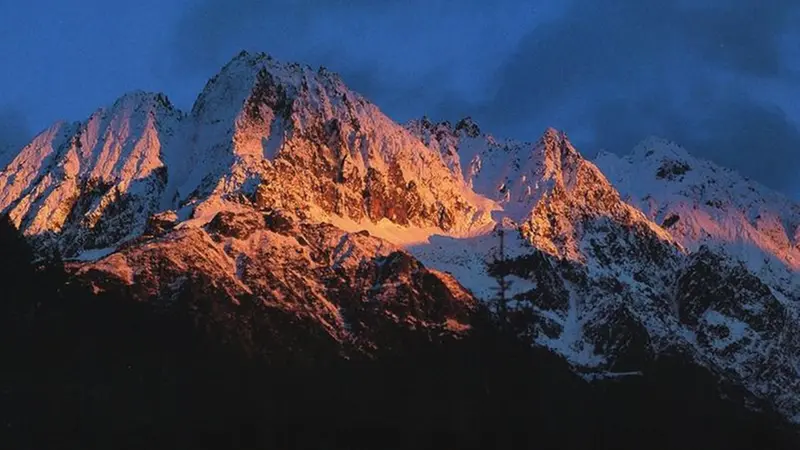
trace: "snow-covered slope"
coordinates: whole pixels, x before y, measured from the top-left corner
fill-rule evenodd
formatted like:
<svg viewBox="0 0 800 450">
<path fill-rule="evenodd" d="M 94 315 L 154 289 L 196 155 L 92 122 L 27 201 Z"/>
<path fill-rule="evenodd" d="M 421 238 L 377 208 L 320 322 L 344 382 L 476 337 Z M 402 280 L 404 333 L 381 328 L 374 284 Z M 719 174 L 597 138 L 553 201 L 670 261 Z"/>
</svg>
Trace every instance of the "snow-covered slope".
<svg viewBox="0 0 800 450">
<path fill-rule="evenodd" d="M 456 154 L 470 159 L 470 168 L 460 168 L 465 179 L 481 194 L 494 197 L 503 209 L 494 215 L 510 233 L 506 245 L 506 257 L 513 262 L 506 270 L 513 281 L 511 293 L 520 308 L 529 309 L 531 334 L 535 340 L 558 351 L 576 364 L 588 366 L 620 366 L 616 361 L 621 354 L 619 340 L 634 340 L 634 334 L 652 335 L 653 340 L 670 338 L 675 330 L 666 324 L 672 306 L 666 291 L 680 264 L 683 251 L 667 232 L 647 219 L 642 213 L 621 200 L 617 192 L 594 165 L 582 157 L 562 133 L 550 128 L 533 144 L 506 141 L 501 144 L 490 136 L 463 132 L 443 124 L 420 128 L 420 124 L 412 123 L 409 129 L 422 131 L 419 136 L 444 154 Z M 490 234 L 466 240 L 442 238 L 412 248 L 412 252 L 428 265 L 454 273 L 484 299 L 492 296 L 493 280 L 487 272 L 487 265 L 496 255 L 497 238 Z M 613 328 L 620 335 L 613 338 L 597 331 L 615 321 L 633 322 Z M 644 353 L 650 349 L 648 344 L 638 352 Z"/>
<path fill-rule="evenodd" d="M 678 147 L 655 140 L 646 141 L 629 157 L 600 156 L 594 163 L 582 157 L 563 133 L 550 129 L 532 143 L 493 138 L 467 117 L 454 125 L 422 119 L 400 127 L 331 72 L 242 52 L 210 80 L 187 115 L 174 109 L 162 94 L 131 93 L 79 124 L 58 123 L 38 136 L 0 171 L 0 205 L 42 251 L 58 248 L 80 276 L 99 290 L 115 290 L 142 300 L 169 302 L 186 293 L 210 303 L 220 321 L 254 339 L 266 327 L 271 340 L 287 330 L 277 322 L 298 323 L 328 346 L 367 353 L 377 345 L 392 345 L 383 329 L 415 329 L 430 334 L 457 333 L 468 326 L 474 300 L 494 297 L 494 276 L 508 277 L 513 318 L 530 340 L 563 356 L 582 372 L 632 372 L 666 351 L 677 351 L 776 406 L 785 415 L 800 423 L 800 352 L 797 277 L 798 205 L 729 171 L 695 159 Z M 497 263 L 497 228 L 505 230 L 505 256 Z"/>
<path fill-rule="evenodd" d="M 788 296 L 800 299 L 800 280 L 796 275 L 800 267 L 800 204 L 731 170 L 691 156 L 687 151 L 675 144 L 662 139 L 651 137 L 641 142 L 630 155 L 620 157 L 610 153 L 599 154 L 595 161 L 630 203 L 638 207 L 653 220 L 661 224 L 680 242 L 689 249 L 696 249 L 702 245 L 723 249 L 728 254 L 742 261 L 773 288 Z"/>
<path fill-rule="evenodd" d="M 722 373 L 724 377 L 746 387 L 759 397 L 768 399 L 794 422 L 800 422 L 800 405 L 797 398 L 800 393 L 800 313 L 796 300 L 789 300 L 752 273 L 745 264 L 723 250 L 702 246 L 689 258 L 676 283 L 675 296 L 679 319 L 683 327 L 686 340 L 698 360 Z"/>
<path fill-rule="evenodd" d="M 652 136 L 638 144 L 631 154 L 622 157 L 602 152 L 595 161 L 628 201 L 664 227 L 684 246 L 691 251 L 678 280 L 675 294 L 681 321 L 688 330 L 687 338 L 699 356 L 710 360 L 753 391 L 774 398 L 795 421 L 800 420 L 797 397 L 800 392 L 800 349 L 796 337 L 800 331 L 800 277 L 798 273 L 798 226 L 800 222 L 800 205 L 786 197 L 740 175 L 734 171 L 694 157 L 678 145 Z"/>
<path fill-rule="evenodd" d="M 447 122 L 433 123 L 427 118 L 407 123 L 406 128 L 413 133 L 430 148 L 439 152 L 453 174 L 463 181 L 477 193 L 502 205 L 505 216 L 517 219 L 529 212 L 540 192 L 539 181 L 544 189 L 548 179 L 548 174 L 552 176 L 556 154 L 545 155 L 545 147 L 528 142 L 519 142 L 512 140 L 500 140 L 488 134 L 482 134 L 477 124 L 470 118 L 462 119 L 454 126 Z M 550 129 L 547 134 L 555 135 L 557 131 Z"/>
<path fill-rule="evenodd" d="M 682 162 L 650 161 L 651 167 L 636 166 L 631 156 L 623 163 L 609 155 L 600 156 L 599 167 L 581 157 L 562 134 L 550 129 L 534 144 L 504 141 L 476 132 L 466 133 L 462 126 L 424 120 L 407 125 L 428 145 L 454 161 L 471 160 L 471 165 L 448 164 L 481 194 L 496 200 L 503 209 L 494 215 L 505 220 L 506 237 L 506 264 L 495 264 L 511 283 L 512 304 L 526 319 L 533 340 L 556 351 L 586 371 L 635 371 L 644 361 L 666 351 L 679 351 L 780 407 L 786 415 L 797 419 L 800 348 L 792 337 L 798 334 L 795 272 L 790 263 L 793 249 L 786 245 L 787 238 L 766 223 L 794 223 L 796 206 L 781 196 L 738 177 L 733 172 L 715 167 L 693 184 L 681 184 L 677 174 L 685 164 L 699 167 L 703 164 L 681 151 Z M 498 238 L 492 234 L 466 239 L 439 237 L 411 249 L 426 265 L 451 272 L 481 298 L 494 298 L 496 285 L 487 266 L 496 258 Z M 663 218 L 679 211 L 698 211 L 700 199 L 686 200 L 699 192 L 706 207 L 723 203 L 738 205 L 712 222 L 699 215 L 686 215 L 693 227 L 679 228 Z M 642 187 L 653 188 L 645 203 L 634 201 L 630 192 Z M 712 194 L 701 186 L 725 183 L 727 187 Z M 636 152 L 647 158 L 655 155 L 641 146 Z M 751 210 L 754 221 L 738 221 Z M 660 141 L 650 140 L 642 144 L 652 146 Z M 737 189 L 750 195 L 736 196 Z"/>
</svg>

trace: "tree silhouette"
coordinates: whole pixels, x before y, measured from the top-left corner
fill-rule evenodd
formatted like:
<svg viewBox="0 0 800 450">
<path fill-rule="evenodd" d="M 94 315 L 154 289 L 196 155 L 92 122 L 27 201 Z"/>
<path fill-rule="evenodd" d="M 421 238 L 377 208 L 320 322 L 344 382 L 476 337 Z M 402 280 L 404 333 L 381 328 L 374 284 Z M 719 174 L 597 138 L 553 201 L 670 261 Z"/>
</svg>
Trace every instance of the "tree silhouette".
<svg viewBox="0 0 800 450">
<path fill-rule="evenodd" d="M 795 434 L 776 432 L 773 419 L 747 411 L 742 404 L 717 396 L 714 375 L 678 357 L 664 357 L 631 381 L 591 385 L 580 378 L 564 360 L 513 331 L 518 310 L 510 311 L 504 236 L 499 229 L 500 248 L 489 270 L 499 283 L 495 312 L 484 303 L 476 307 L 468 334 L 433 340 L 399 324 L 380 341 L 371 358 L 347 359 L 335 357 L 336 349 L 309 338 L 313 329 L 278 311 L 263 310 L 255 298 L 241 300 L 242 307 L 221 306 L 208 279 L 192 279 L 172 303 L 134 302 L 123 293 L 94 293 L 69 276 L 57 260 L 33 263 L 33 254 L 12 223 L 5 217 L 0 223 L 0 284 L 0 322 L 0 440 L 3 448 L 268 448 L 485 448 L 612 449 L 739 448 L 800 448 Z M 414 342 L 399 349 L 384 344 L 393 340 Z M 281 352 L 305 351 L 308 357 L 282 357 Z M 276 350 L 264 357 L 267 346 Z"/>
<path fill-rule="evenodd" d="M 500 326 L 504 329 L 508 327 L 510 321 L 509 314 L 509 304 L 511 300 L 509 297 L 509 289 L 513 283 L 507 279 L 508 267 L 508 262 L 506 258 L 505 247 L 505 231 L 499 223 L 495 228 L 494 232 L 498 237 L 498 249 L 493 258 L 493 261 L 489 267 L 488 273 L 495 278 L 497 285 L 495 289 L 497 296 L 492 300 Z"/>
</svg>

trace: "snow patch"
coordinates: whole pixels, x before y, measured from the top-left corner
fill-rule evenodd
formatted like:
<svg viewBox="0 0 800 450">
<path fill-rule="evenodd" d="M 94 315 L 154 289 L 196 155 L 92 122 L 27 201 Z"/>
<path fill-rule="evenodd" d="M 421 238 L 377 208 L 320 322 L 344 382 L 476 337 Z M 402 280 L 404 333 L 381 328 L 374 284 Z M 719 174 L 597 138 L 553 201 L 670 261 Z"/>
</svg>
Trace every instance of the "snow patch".
<svg viewBox="0 0 800 450">
<path fill-rule="evenodd" d="M 118 249 L 115 247 L 111 247 L 107 248 L 86 250 L 80 253 L 76 256 L 67 260 L 85 262 L 96 261 L 105 257 L 115 252 Z"/>
</svg>

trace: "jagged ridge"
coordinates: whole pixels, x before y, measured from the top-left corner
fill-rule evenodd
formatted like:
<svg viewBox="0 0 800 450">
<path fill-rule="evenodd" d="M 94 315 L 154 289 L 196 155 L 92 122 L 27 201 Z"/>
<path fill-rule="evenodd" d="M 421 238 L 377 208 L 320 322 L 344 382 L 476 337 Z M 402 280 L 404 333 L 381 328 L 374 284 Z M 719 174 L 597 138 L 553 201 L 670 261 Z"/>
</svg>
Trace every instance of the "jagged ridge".
<svg viewBox="0 0 800 450">
<path fill-rule="evenodd" d="M 40 135 L 0 172 L 0 206 L 42 250 L 57 249 L 74 261 L 75 271 L 98 289 L 116 289 L 140 299 L 166 301 L 188 288 L 200 295 L 208 285 L 231 328 L 249 326 L 241 305 L 255 305 L 262 316 L 298 317 L 334 348 L 349 344 L 363 352 L 380 343 L 380 327 L 399 326 L 454 333 L 467 327 L 474 295 L 489 297 L 491 276 L 502 272 L 515 280 L 512 307 L 522 317 L 531 340 L 560 354 L 582 372 L 631 371 L 665 351 L 680 351 L 777 406 L 788 417 L 800 422 L 798 397 L 797 292 L 794 280 L 798 205 L 672 149 L 661 155 L 650 140 L 621 163 L 604 154 L 595 164 L 583 158 L 563 134 L 550 128 L 534 144 L 494 139 L 468 118 L 454 125 L 422 119 L 400 127 L 328 70 L 278 62 L 266 55 L 241 53 L 211 79 L 187 115 L 174 109 L 163 94 L 132 93 L 79 124 L 57 124 Z M 497 240 L 490 232 L 496 223 L 510 232 L 507 264 L 487 268 Z M 745 204 L 707 186 L 729 181 L 750 191 Z M 746 236 L 758 252 L 741 253 L 727 239 Z M 763 265 L 736 261 L 752 253 L 769 261 Z M 647 191 L 654 184 L 670 188 Z"/>
</svg>

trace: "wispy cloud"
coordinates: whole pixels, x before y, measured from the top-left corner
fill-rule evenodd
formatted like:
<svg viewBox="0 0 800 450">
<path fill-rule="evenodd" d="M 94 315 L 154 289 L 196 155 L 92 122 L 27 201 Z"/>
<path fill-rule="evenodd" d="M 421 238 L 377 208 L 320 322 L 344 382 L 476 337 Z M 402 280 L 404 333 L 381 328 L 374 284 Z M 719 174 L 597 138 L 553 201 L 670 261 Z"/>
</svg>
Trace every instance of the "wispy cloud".
<svg viewBox="0 0 800 450">
<path fill-rule="evenodd" d="M 22 112 L 18 109 L 10 107 L 0 107 L 0 166 L 5 165 L 9 151 L 18 150 L 28 142 L 32 136 L 26 118 Z"/>
<path fill-rule="evenodd" d="M 241 49 L 264 51 L 282 60 L 291 60 L 314 65 L 324 65 L 340 73 L 350 86 L 368 96 L 394 117 L 401 120 L 426 113 L 434 113 L 444 96 L 478 99 L 495 71 L 528 29 L 548 16 L 548 12 L 527 2 L 503 0 L 494 3 L 475 0 L 460 1 L 424 0 L 387 1 L 345 0 L 332 1 L 246 0 L 235 2 L 220 0 L 203 0 L 188 11 L 179 24 L 173 44 L 172 65 L 178 73 L 205 73 L 209 76 Z"/>
</svg>

